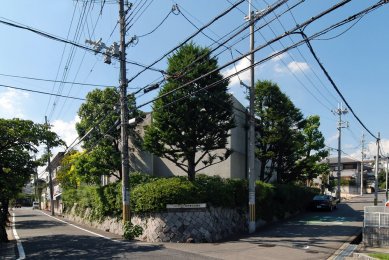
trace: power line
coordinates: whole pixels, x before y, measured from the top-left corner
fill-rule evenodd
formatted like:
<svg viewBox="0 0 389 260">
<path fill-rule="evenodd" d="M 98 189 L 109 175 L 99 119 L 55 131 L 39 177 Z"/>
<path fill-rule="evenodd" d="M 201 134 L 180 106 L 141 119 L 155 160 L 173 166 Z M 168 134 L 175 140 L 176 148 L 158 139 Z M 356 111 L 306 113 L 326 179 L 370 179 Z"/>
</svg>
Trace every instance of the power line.
<svg viewBox="0 0 389 260">
<path fill-rule="evenodd" d="M 203 55 L 200 56 L 182 69 L 178 74 L 180 75 L 171 75 L 173 76 L 177 79 L 182 77 L 186 74 L 184 73 L 189 73 L 190 69 L 189 71 L 185 71 L 187 68 L 191 69 L 193 65 L 202 60 L 205 56 L 210 54 L 217 50 L 218 49 L 223 46 L 227 48 L 224 48 L 226 49 L 217 54 L 212 57 L 214 57 L 218 56 L 226 50 L 228 50 L 237 43 L 235 43 L 228 47 L 225 44 L 232 39 L 238 35 L 250 26 L 250 24 L 244 22 L 244 26 L 237 32 L 221 43 L 212 39 L 215 42 L 209 46 L 209 47 L 213 45 L 214 43 L 218 43 L 218 46 Z M 281 0 L 277 2 L 272 6 L 269 6 L 268 9 L 261 13 L 261 15 L 255 17 L 255 21 L 256 21 L 265 16 L 269 14 L 271 11 L 276 9 L 288 0 Z M 233 30 L 222 37 L 220 40 L 224 38 L 241 27 L 242 26 L 239 26 Z M 243 55 L 240 51 L 239 53 L 243 56 L 240 57 L 245 58 L 247 58 L 247 55 Z M 293 6 L 292 8 L 293 8 L 302 2 L 301 0 L 300 2 Z M 147 84 L 146 87 L 142 88 L 138 91 L 136 93 L 147 87 Z M 159 82 L 161 83 L 166 80 L 164 79 Z M 240 40 L 241 42 L 245 37 Z M 208 35 L 207 37 L 211 39 Z M 200 33 L 204 34 L 203 32 Z"/>
<path fill-rule="evenodd" d="M 111 87 L 114 85 L 106 84 L 97 84 L 87 83 L 75 82 L 56 80 L 46 79 L 33 77 L 25 76 L 15 75 L 0 73 L 0 76 L 15 78 L 32 80 L 36 81 L 49 82 L 67 84 L 71 84 L 84 86 L 99 87 Z"/>
<path fill-rule="evenodd" d="M 175 7 L 175 5 L 173 5 L 173 6 L 166 16 L 163 19 L 156 27 L 149 32 L 138 36 L 136 37 L 141 38 L 147 36 L 153 33 L 154 32 L 163 25 L 163 23 L 167 20 L 170 15 L 171 14 L 172 14 Z"/>
<path fill-rule="evenodd" d="M 148 66 L 136 74 L 130 79 L 126 82 L 129 83 L 132 81 L 140 75 L 145 71 L 163 59 L 171 53 L 178 49 L 189 41 L 204 30 L 206 28 L 213 24 L 216 21 L 227 14 L 231 11 L 237 6 L 243 2 L 244 2 L 244 0 L 240 0 L 233 6 L 229 8 L 220 14 L 218 15 L 205 25 L 203 26 L 198 30 L 190 36 L 188 37 L 181 43 L 169 51 L 153 62 Z"/>
<path fill-rule="evenodd" d="M 327 71 L 323 65 L 320 61 L 312 47 L 308 38 L 304 32 L 302 31 L 301 30 L 301 34 L 306 42 L 307 45 L 313 56 L 319 65 L 323 72 L 326 76 L 332 85 L 343 101 L 349 109 L 353 115 L 361 125 L 373 138 L 378 139 L 363 123 L 355 113 L 352 108 L 348 103 L 347 101 Z"/>
<path fill-rule="evenodd" d="M 165 93 L 162 95 L 149 101 L 142 104 L 137 107 L 138 108 L 142 107 L 177 91 L 194 83 L 199 80 L 228 66 L 252 53 L 257 51 L 285 37 L 290 34 L 293 34 L 300 29 L 305 27 L 310 24 L 316 20 L 333 11 L 339 8 L 351 0 L 347 0 L 337 4 L 315 16 L 300 25 L 297 26 L 291 30 L 269 41 L 265 44 L 257 47 L 253 50 L 223 65 L 218 68 L 211 71 L 195 79 L 180 86 L 175 89 Z M 267 61 L 289 50 L 301 45 L 306 42 L 306 38 L 276 53 L 274 53 L 263 59 L 254 63 L 254 64 L 242 69 L 236 73 L 230 75 L 220 80 L 209 85 L 204 87 L 203 89 L 207 89 L 212 87 L 218 84 L 223 81 L 227 80 L 232 77 L 247 70 L 253 66 L 254 67 Z M 343 24 L 351 21 L 350 17 L 326 28 L 318 32 L 307 38 L 308 39 L 313 39 L 322 35 Z M 372 11 L 369 8 L 351 17 L 357 18 L 360 13 Z"/>
<path fill-rule="evenodd" d="M 53 35 L 33 28 L 28 26 L 23 25 L 19 25 L 13 22 L 8 22 L 1 19 L 6 19 L 2 17 L 0 17 L 0 23 L 13 27 L 29 31 L 37 34 L 50 39 L 64 43 L 66 43 L 91 52 L 102 54 L 105 54 L 101 51 L 97 51 L 93 49 L 75 42 L 64 39 Z M 139 63 L 138 62 L 126 60 L 125 62 L 131 65 L 137 66 L 145 69 L 144 70 L 144 71 L 149 70 L 161 73 L 166 73 L 162 70 L 151 67 L 155 64 L 147 66 Z M 118 60 L 120 60 L 120 58 L 114 57 L 112 57 Z"/>
<path fill-rule="evenodd" d="M 59 73 L 64 56 L 67 45 L 66 43 L 63 48 L 63 49 L 59 65 L 57 71 L 55 79 L 55 81 L 57 81 L 59 74 Z M 70 33 L 74 18 L 77 7 L 77 5 L 75 5 L 74 8 L 70 24 L 69 28 L 67 33 L 66 40 L 68 40 Z M 50 97 L 45 110 L 45 116 L 47 113 L 48 109 L 51 102 L 52 96 L 50 96 Z M 56 84 L 53 84 L 51 92 L 54 92 L 54 89 Z"/>
<path fill-rule="evenodd" d="M 320 41 L 318 40 L 323 41 L 325 41 L 334 39 L 339 37 L 346 33 L 354 27 L 364 16 L 362 16 L 357 20 L 349 27 L 342 32 L 334 36 L 328 38 L 324 38 L 320 39 L 320 38 L 314 40 Z"/>
<path fill-rule="evenodd" d="M 1 84 L 0 83 L 0 87 L 4 87 L 14 89 L 30 92 L 37 93 L 41 94 L 50 95 L 61 97 L 69 97 L 67 98 L 78 100 L 85 101 L 85 99 L 83 98 L 74 97 L 70 96 L 66 96 L 58 94 L 54 94 L 52 93 L 29 89 L 17 87 Z"/>
</svg>

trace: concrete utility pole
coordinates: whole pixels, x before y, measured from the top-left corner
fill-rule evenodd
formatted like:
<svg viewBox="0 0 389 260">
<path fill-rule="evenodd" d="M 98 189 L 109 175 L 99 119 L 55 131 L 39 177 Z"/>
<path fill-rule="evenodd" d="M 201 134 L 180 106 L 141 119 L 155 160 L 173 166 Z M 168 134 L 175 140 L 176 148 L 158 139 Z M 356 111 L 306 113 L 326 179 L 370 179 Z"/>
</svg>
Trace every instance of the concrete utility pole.
<svg viewBox="0 0 389 260">
<path fill-rule="evenodd" d="M 53 194 L 53 190 L 52 173 L 51 165 L 50 154 L 50 145 L 48 139 L 47 142 L 47 146 L 48 162 L 48 166 L 47 166 L 49 174 L 49 181 L 50 199 L 50 205 L 51 215 L 54 216 L 54 207 Z M 45 124 L 48 130 L 48 128 L 49 128 L 47 120 L 47 116 L 45 116 Z"/>
<path fill-rule="evenodd" d="M 254 71 L 254 52 L 250 53 L 250 66 L 251 64 L 250 73 L 250 96 L 249 107 L 250 105 L 249 114 L 249 123 L 248 146 L 248 154 L 247 158 L 248 162 L 249 193 L 249 233 L 255 232 L 256 228 L 255 203 L 255 184 L 256 178 L 254 170 L 255 170 L 255 117 L 254 106 L 255 94 Z M 255 18 L 254 11 L 251 11 L 251 0 L 249 2 L 249 13 L 247 18 L 250 23 L 250 51 L 254 50 L 254 24 Z"/>
<path fill-rule="evenodd" d="M 340 202 L 341 196 L 341 185 L 340 187 L 341 181 L 341 129 L 347 127 L 348 127 L 348 122 L 343 122 L 341 118 L 342 116 L 342 114 L 346 114 L 348 111 L 345 107 L 345 109 L 342 108 L 342 104 L 341 103 L 338 107 L 338 109 L 331 111 L 334 113 L 338 115 L 339 116 L 338 127 L 337 126 L 338 132 L 338 155 L 337 174 L 337 197 L 339 200 Z"/>
<path fill-rule="evenodd" d="M 361 157 L 361 163 L 360 180 L 360 194 L 362 197 L 363 193 L 363 180 L 364 164 L 363 166 L 364 162 L 364 140 L 365 142 L 364 138 L 364 134 L 362 134 L 362 138 L 361 142 L 362 146 Z"/>
<path fill-rule="evenodd" d="M 380 138 L 380 134 L 378 131 L 377 146 L 377 151 L 375 161 L 375 188 L 374 186 L 375 191 L 374 204 L 376 207 L 378 200 L 378 180 L 379 162 L 379 158 L 380 144 L 379 146 Z"/>
<path fill-rule="evenodd" d="M 386 155 L 386 163 L 385 178 L 385 203 L 388 201 L 388 168 L 389 158 L 387 153 Z"/>
<path fill-rule="evenodd" d="M 127 130 L 129 114 L 128 108 L 127 93 L 126 63 L 126 41 L 125 43 L 126 26 L 125 17 L 126 13 L 124 9 L 124 0 L 119 0 L 119 14 L 120 36 L 120 42 L 119 46 L 115 41 L 109 48 L 100 40 L 96 41 L 86 40 L 86 43 L 93 45 L 97 55 L 105 48 L 104 59 L 104 63 L 111 64 L 111 56 L 119 57 L 120 63 L 120 100 L 121 122 L 121 143 L 122 145 L 121 150 L 122 172 L 122 218 L 123 222 L 131 220 L 130 211 L 130 203 L 129 180 L 129 165 L 128 142 L 128 134 Z"/>
<path fill-rule="evenodd" d="M 120 96 L 121 118 L 121 125 L 122 159 L 122 193 L 123 215 L 123 223 L 131 220 L 130 213 L 130 203 L 129 180 L 129 166 L 128 143 L 128 134 L 127 130 L 129 113 L 128 109 L 127 100 L 127 89 L 126 66 L 126 45 L 125 41 L 126 25 L 125 19 L 124 0 L 119 0 L 119 13 L 120 35 Z"/>
</svg>

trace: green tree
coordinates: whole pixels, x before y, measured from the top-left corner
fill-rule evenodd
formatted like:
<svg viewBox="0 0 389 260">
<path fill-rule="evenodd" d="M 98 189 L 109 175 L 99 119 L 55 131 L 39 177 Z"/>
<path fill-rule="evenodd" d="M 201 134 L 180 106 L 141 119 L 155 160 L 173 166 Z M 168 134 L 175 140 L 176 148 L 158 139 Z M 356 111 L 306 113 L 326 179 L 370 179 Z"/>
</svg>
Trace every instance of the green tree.
<svg viewBox="0 0 389 260">
<path fill-rule="evenodd" d="M 300 130 L 304 124 L 302 113 L 280 89 L 277 84 L 270 81 L 264 81 L 257 81 L 255 88 L 255 113 L 257 118 L 256 122 L 256 157 L 260 160 L 261 166 L 259 175 L 261 181 L 269 181 L 273 173 L 277 172 L 277 182 L 288 182 L 297 178 L 292 170 L 296 161 L 300 158 L 300 154 L 303 137 Z"/>
<path fill-rule="evenodd" d="M 51 132 L 47 126 L 40 124 L 36 124 L 29 120 L 13 119 L 0 119 L 0 200 L 1 204 L 0 211 L 0 242 L 8 241 L 7 235 L 5 229 L 6 223 L 8 219 L 8 208 L 10 199 L 15 198 L 25 184 L 35 172 L 35 169 L 40 163 L 34 159 L 32 153 L 37 152 L 36 147 L 43 143 L 48 144 L 52 147 L 64 144 L 55 133 Z"/>
<path fill-rule="evenodd" d="M 323 135 L 319 129 L 320 125 L 320 117 L 316 115 L 310 116 L 305 120 L 305 124 L 302 130 L 303 140 L 303 145 L 301 151 L 302 158 L 296 162 L 295 170 L 299 176 L 300 180 L 306 181 L 308 187 L 311 184 L 313 179 L 320 175 L 325 174 L 329 171 L 328 164 L 320 163 L 324 158 L 328 156 L 328 151 L 325 147 L 325 140 Z"/>
<path fill-rule="evenodd" d="M 154 103 L 152 124 L 145 130 L 144 146 L 147 150 L 156 155 L 168 159 L 188 174 L 188 180 L 194 181 L 196 172 L 222 161 L 230 156 L 230 150 L 226 148 L 229 130 L 235 126 L 232 111 L 232 98 L 227 92 L 228 81 L 222 81 L 214 86 L 212 84 L 222 79 L 222 75 L 218 72 L 213 73 L 181 89 L 179 87 L 217 68 L 217 60 L 210 57 L 209 50 L 191 43 L 183 46 L 168 59 L 168 65 L 167 74 L 172 76 L 168 77 L 167 82 L 159 93 L 160 98 Z M 193 64 L 191 63 L 200 58 L 201 60 Z M 211 87 L 203 90 L 207 85 Z"/>
<path fill-rule="evenodd" d="M 122 176 L 120 158 L 120 127 L 115 127 L 115 124 L 120 122 L 120 116 L 119 91 L 115 88 L 105 88 L 104 90 L 96 89 L 88 93 L 86 98 L 86 102 L 82 104 L 78 112 L 80 118 L 80 122 L 76 124 L 76 129 L 80 137 L 84 136 L 93 126 L 95 128 L 88 134 L 84 140 L 83 147 L 88 150 L 95 150 L 97 145 L 99 146 L 98 150 L 82 157 L 85 163 L 89 160 L 93 160 L 97 164 L 105 170 L 102 174 L 116 175 L 120 180 Z M 128 97 L 128 108 L 130 118 L 142 116 L 136 108 L 135 98 L 130 94 Z M 129 125 L 128 128 L 130 135 L 135 135 L 134 126 Z M 88 171 L 85 164 L 83 170 Z"/>
</svg>

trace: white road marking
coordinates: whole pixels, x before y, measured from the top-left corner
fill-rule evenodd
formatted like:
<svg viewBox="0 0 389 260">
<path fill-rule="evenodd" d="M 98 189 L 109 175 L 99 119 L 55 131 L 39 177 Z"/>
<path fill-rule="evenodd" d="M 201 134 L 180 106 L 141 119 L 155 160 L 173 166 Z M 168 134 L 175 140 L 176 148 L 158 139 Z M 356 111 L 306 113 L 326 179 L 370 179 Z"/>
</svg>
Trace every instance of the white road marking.
<svg viewBox="0 0 389 260">
<path fill-rule="evenodd" d="M 19 237 L 16 231 L 15 224 L 15 215 L 16 214 L 12 213 L 13 218 L 13 222 L 12 226 L 13 234 L 15 238 L 17 241 L 17 245 L 19 256 L 18 260 L 19 259 L 25 259 L 25 254 L 24 249 L 21 242 Z"/>
<path fill-rule="evenodd" d="M 88 230 L 77 226 L 68 222 L 65 221 L 57 218 L 46 213 L 42 211 L 40 212 L 43 213 L 45 215 L 58 221 L 74 227 L 81 230 L 94 235 L 100 237 L 101 237 L 105 239 L 111 240 L 111 241 L 120 243 L 123 241 L 115 240 L 113 239 L 102 235 Z"/>
</svg>

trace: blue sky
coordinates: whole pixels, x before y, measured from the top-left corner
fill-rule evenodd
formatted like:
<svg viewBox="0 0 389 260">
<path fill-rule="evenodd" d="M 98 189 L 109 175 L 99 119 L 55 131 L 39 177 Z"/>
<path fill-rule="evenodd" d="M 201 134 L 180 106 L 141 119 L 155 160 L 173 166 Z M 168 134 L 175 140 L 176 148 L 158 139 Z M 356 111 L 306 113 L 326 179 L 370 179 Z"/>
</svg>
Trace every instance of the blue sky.
<svg viewBox="0 0 389 260">
<path fill-rule="evenodd" d="M 387 117 L 387 100 L 389 96 L 389 50 L 388 4 L 366 15 L 348 30 L 353 23 L 347 24 L 319 38 L 330 38 L 339 35 L 333 39 L 312 41 L 312 46 L 323 64 L 357 115 L 374 134 L 381 133 L 384 152 L 389 152 L 389 135 Z M 103 62 L 103 57 L 41 36 L 27 31 L 0 24 L 0 74 L 79 82 L 118 86 L 119 66 L 118 61 L 108 65 Z M 118 27 L 114 30 L 118 15 L 118 7 L 115 0 L 107 0 L 102 9 L 102 1 L 72 0 L 40 0 L 34 1 L 22 0 L 18 1 L 4 0 L 0 12 L 0 20 L 11 20 L 84 45 L 86 39 L 102 39 L 108 46 L 119 39 Z M 199 28 L 232 5 L 233 0 L 196 1 L 172 0 L 134 0 L 133 26 L 128 30 L 127 38 L 149 32 L 162 21 L 174 4 L 178 3 L 181 13 L 170 15 L 160 28 L 148 36 L 140 38 L 137 45 L 127 47 L 127 59 L 147 66 L 197 30 L 183 17 L 185 16 Z M 321 117 L 321 129 L 326 138 L 326 144 L 331 147 L 337 147 L 337 117 L 331 112 L 341 100 L 325 77 L 305 44 L 255 68 L 256 78 L 275 81 L 306 117 L 315 113 Z M 0 117 L 7 118 L 19 117 L 43 123 L 46 115 L 56 131 L 69 143 L 76 137 L 74 126 L 80 101 L 21 91 L 0 87 Z M 265 27 L 255 34 L 256 47 L 277 36 L 323 11 L 341 1 L 305 1 Z M 9 77 L 0 75 L 0 84 L 82 98 L 95 87 L 37 81 Z M 352 15 L 377 2 L 355 0 L 309 25 L 305 30 L 308 36 Z M 374 155 L 374 139 L 366 132 L 349 112 L 344 118 L 349 122 L 349 128 L 343 130 L 343 151 L 360 159 L 360 140 L 363 130 L 370 145 L 368 153 Z M 203 31 L 210 37 L 216 40 L 242 24 L 250 5 L 247 1 Z M 220 66 L 247 51 L 249 47 L 248 38 L 242 40 L 244 32 L 227 45 L 237 42 L 232 48 L 217 56 Z M 301 36 L 293 35 L 256 53 L 256 61 L 260 60 L 290 44 L 301 40 Z M 129 92 L 160 79 L 161 73 L 148 71 L 129 84 Z M 235 76 L 230 83 L 230 91 L 246 106 L 245 91 Z M 261 10 L 275 1 L 252 0 L 252 9 Z M 201 46 L 209 46 L 214 42 L 200 34 L 192 40 Z M 139 105 L 152 99 L 158 92 L 153 91 L 136 99 Z M 298 0 L 291 0 L 275 11 L 278 15 L 296 4 Z M 128 64 L 127 71 L 129 78 L 142 69 Z M 274 18 L 274 13 L 257 22 L 257 27 Z M 237 69 L 247 66 L 247 60 L 243 59 L 235 64 Z M 225 76 L 236 70 L 231 66 L 221 71 Z M 166 69 L 167 63 L 164 58 L 155 68 Z M 242 73 L 239 78 L 248 83 L 248 73 Z M 82 25 L 78 35 L 76 30 L 77 24 Z M 144 109 L 150 111 L 150 105 Z"/>
</svg>

